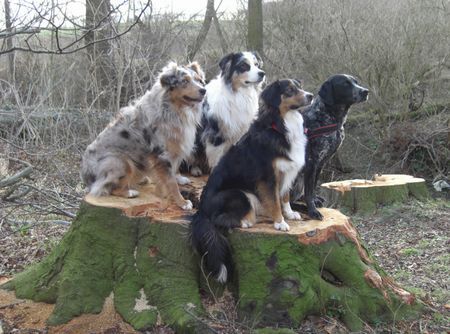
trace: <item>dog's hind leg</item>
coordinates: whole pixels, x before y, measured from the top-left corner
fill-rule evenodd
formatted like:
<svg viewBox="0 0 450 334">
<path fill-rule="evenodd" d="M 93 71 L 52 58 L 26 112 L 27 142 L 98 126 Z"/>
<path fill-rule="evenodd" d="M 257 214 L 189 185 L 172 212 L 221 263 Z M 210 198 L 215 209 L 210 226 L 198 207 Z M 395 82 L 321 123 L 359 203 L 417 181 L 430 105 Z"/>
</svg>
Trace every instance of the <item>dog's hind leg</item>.
<svg viewBox="0 0 450 334">
<path fill-rule="evenodd" d="M 236 228 L 240 227 L 247 228 L 252 226 L 256 221 L 256 214 L 255 209 L 252 203 L 252 200 L 248 194 L 236 189 L 222 191 L 216 194 L 211 200 L 208 210 L 211 210 L 212 222 L 217 226 L 224 228 Z"/>
<path fill-rule="evenodd" d="M 250 206 L 248 213 L 241 219 L 241 227 L 244 228 L 249 228 L 253 226 L 256 222 L 256 217 L 257 215 L 262 213 L 262 209 L 261 204 L 258 198 L 253 194 L 249 193 L 245 193 L 246 196 L 249 202 Z"/>
<path fill-rule="evenodd" d="M 101 158 L 97 167 L 99 177 L 97 181 L 91 186 L 90 193 L 95 196 L 103 196 L 112 195 L 129 198 L 139 196 L 139 191 L 130 188 L 130 184 L 134 178 L 135 170 L 133 163 L 122 157 L 113 155 L 107 157 Z"/>
<path fill-rule="evenodd" d="M 153 181 L 157 183 L 161 187 L 164 194 L 168 194 L 173 201 L 181 208 L 184 210 L 192 210 L 193 206 L 191 200 L 185 200 L 182 196 L 179 189 L 175 173 L 173 172 L 173 168 L 169 161 L 158 158 L 151 158 L 151 167 L 150 172 L 152 176 Z"/>
</svg>

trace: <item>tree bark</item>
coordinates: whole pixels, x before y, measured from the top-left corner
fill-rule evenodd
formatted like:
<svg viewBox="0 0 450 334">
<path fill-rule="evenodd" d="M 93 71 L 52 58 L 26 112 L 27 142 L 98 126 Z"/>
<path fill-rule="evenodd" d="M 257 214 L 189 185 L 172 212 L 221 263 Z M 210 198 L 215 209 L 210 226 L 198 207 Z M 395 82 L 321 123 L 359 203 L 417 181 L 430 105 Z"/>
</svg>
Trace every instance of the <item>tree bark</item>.
<svg viewBox="0 0 450 334">
<path fill-rule="evenodd" d="M 195 57 L 197 53 L 200 49 L 206 38 L 210 28 L 214 15 L 215 15 L 214 0 L 207 0 L 207 6 L 203 23 L 199 33 L 194 43 L 194 44 L 188 46 L 187 60 L 192 61 Z"/>
<path fill-rule="evenodd" d="M 264 54 L 263 45 L 263 19 L 262 0 L 249 0 L 248 3 L 248 49 L 258 51 L 262 55 Z"/>
<path fill-rule="evenodd" d="M 228 44 L 225 38 L 222 30 L 220 24 L 216 11 L 215 10 L 213 18 L 216 29 L 217 34 L 219 38 L 220 43 L 223 54 L 227 54 L 228 52 Z"/>
<path fill-rule="evenodd" d="M 150 328 L 156 324 L 158 314 L 164 323 L 170 325 L 179 333 L 205 333 L 210 330 L 200 321 L 204 313 L 200 298 L 199 288 L 207 278 L 202 278 L 199 259 L 190 246 L 188 224 L 186 213 L 156 197 L 154 184 L 141 188 L 141 195 L 135 199 L 125 199 L 116 197 L 86 198 L 71 228 L 60 243 L 47 258 L 18 275 L 1 287 L 15 290 L 17 297 L 56 304 L 48 323 L 52 325 L 61 324 L 82 313 L 97 313 L 101 311 L 104 301 L 113 291 L 115 308 L 127 322 L 137 329 Z M 325 221 L 290 222 L 291 232 L 280 232 L 273 229 L 272 224 L 262 222 L 249 229 L 238 229 L 229 235 L 236 271 L 228 287 L 235 295 L 241 320 L 259 326 L 295 327 L 308 315 L 331 314 L 341 319 L 352 330 L 360 330 L 365 322 L 373 323 L 417 315 L 420 309 L 413 295 L 397 286 L 376 264 L 360 241 L 357 233 L 347 217 L 335 210 L 321 209 Z M 183 187 L 183 191 L 195 204 L 204 183 L 201 179 Z M 138 301 L 144 299 L 146 307 L 138 307 Z"/>
<path fill-rule="evenodd" d="M 15 53 L 11 51 L 8 56 L 9 75 L 9 79 L 12 84 L 16 83 L 15 82 Z M 4 2 L 5 12 L 5 21 L 6 31 L 11 33 L 12 31 L 12 25 L 10 11 L 10 2 L 9 0 L 5 0 Z M 13 48 L 13 36 L 10 36 L 6 38 L 6 43 L 8 51 L 9 50 Z"/>
<path fill-rule="evenodd" d="M 334 207 L 341 206 L 348 208 L 353 212 L 374 212 L 378 205 L 388 205 L 397 202 L 401 202 L 412 196 L 418 199 L 423 199 L 429 196 L 425 181 L 424 179 L 407 175 L 395 174 L 388 174 L 384 175 L 379 175 L 375 176 L 373 181 L 367 180 L 350 180 L 326 183 L 321 185 L 324 191 L 324 196 L 328 204 Z"/>
<path fill-rule="evenodd" d="M 113 69 L 111 65 L 111 46 L 109 41 L 103 41 L 95 43 L 91 45 L 90 44 L 97 40 L 102 40 L 111 36 L 111 24 L 112 24 L 110 12 L 111 8 L 110 0 L 86 0 L 86 10 L 85 14 L 87 34 L 85 38 L 85 45 L 88 45 L 87 50 L 87 54 L 92 70 L 90 71 L 94 76 L 94 81 L 95 85 L 91 89 L 88 99 L 89 104 L 95 103 L 99 109 L 108 107 L 111 100 L 111 95 L 114 90 L 111 86 L 113 74 Z"/>
</svg>

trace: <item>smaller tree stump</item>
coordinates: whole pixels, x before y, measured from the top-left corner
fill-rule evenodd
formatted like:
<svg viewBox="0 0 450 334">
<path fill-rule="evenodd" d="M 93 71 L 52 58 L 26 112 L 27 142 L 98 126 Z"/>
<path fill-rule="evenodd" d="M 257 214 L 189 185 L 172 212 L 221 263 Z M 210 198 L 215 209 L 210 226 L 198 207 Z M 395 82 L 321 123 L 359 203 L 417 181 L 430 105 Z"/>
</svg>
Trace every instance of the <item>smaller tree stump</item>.
<svg viewBox="0 0 450 334">
<path fill-rule="evenodd" d="M 411 196 L 421 200 L 427 198 L 429 195 L 424 179 L 402 174 L 386 174 L 384 175 L 375 175 L 373 180 L 368 180 L 358 179 L 324 183 L 321 186 L 323 190 L 323 194 L 330 206 L 335 207 L 343 206 L 349 209 L 353 212 L 374 212 L 379 204 L 388 205 L 397 202 L 402 202 Z"/>
</svg>

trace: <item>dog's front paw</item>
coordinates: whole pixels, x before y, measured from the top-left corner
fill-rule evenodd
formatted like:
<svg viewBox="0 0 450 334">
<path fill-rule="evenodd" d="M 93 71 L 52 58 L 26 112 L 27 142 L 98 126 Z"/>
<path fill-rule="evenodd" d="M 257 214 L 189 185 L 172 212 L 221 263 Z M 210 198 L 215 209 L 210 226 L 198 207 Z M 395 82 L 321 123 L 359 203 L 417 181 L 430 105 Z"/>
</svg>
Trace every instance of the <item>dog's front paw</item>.
<svg viewBox="0 0 450 334">
<path fill-rule="evenodd" d="M 317 209 L 312 209 L 314 210 L 308 210 L 308 215 L 311 219 L 316 220 L 323 220 L 323 216 L 322 215 Z"/>
<path fill-rule="evenodd" d="M 182 205 L 179 206 L 184 210 L 191 210 L 193 209 L 193 205 L 191 201 L 190 200 L 186 200 Z"/>
<path fill-rule="evenodd" d="M 133 198 L 138 197 L 139 193 L 139 191 L 131 189 L 129 189 L 126 194 L 126 197 L 129 198 Z"/>
<path fill-rule="evenodd" d="M 279 222 L 275 222 L 274 224 L 274 228 L 277 230 L 284 231 L 289 231 L 290 228 L 288 224 L 283 220 Z"/>
<path fill-rule="evenodd" d="M 197 166 L 195 166 L 190 169 L 190 174 L 193 176 L 197 177 L 202 175 L 203 174 L 201 169 Z"/>
<path fill-rule="evenodd" d="M 242 219 L 244 220 L 241 220 L 241 227 L 244 228 L 249 228 L 253 226 L 253 223 L 250 221 L 246 219 Z"/>
<path fill-rule="evenodd" d="M 190 183 L 191 182 L 189 178 L 178 174 L 177 176 L 176 174 L 176 179 L 178 184 L 181 185 L 185 185 Z"/>
<path fill-rule="evenodd" d="M 301 216 L 299 212 L 293 211 L 292 210 L 289 212 L 285 212 L 284 214 L 285 218 L 289 219 L 290 220 L 302 220 Z"/>
</svg>

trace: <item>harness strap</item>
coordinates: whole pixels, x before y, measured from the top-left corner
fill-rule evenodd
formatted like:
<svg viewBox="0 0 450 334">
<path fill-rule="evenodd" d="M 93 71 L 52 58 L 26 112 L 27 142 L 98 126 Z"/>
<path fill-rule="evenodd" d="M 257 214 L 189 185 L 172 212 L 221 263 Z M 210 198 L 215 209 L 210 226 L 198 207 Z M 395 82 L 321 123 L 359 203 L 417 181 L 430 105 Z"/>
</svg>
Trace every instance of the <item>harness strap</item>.
<svg viewBox="0 0 450 334">
<path fill-rule="evenodd" d="M 320 127 L 317 128 L 312 130 L 307 128 L 304 128 L 304 134 L 307 135 L 308 139 L 312 139 L 315 138 L 329 134 L 338 130 L 338 124 L 334 123 L 336 124 L 332 124 Z M 271 127 L 271 129 L 281 133 L 274 122 L 272 122 Z"/>
<path fill-rule="evenodd" d="M 338 124 L 334 123 L 336 124 L 332 124 L 320 127 L 312 130 L 310 129 L 305 128 L 305 134 L 307 135 L 308 139 L 311 139 L 329 134 L 338 130 Z"/>
<path fill-rule="evenodd" d="M 276 122 L 272 122 L 271 127 L 272 129 L 278 132 L 280 132 L 275 123 Z"/>
</svg>

